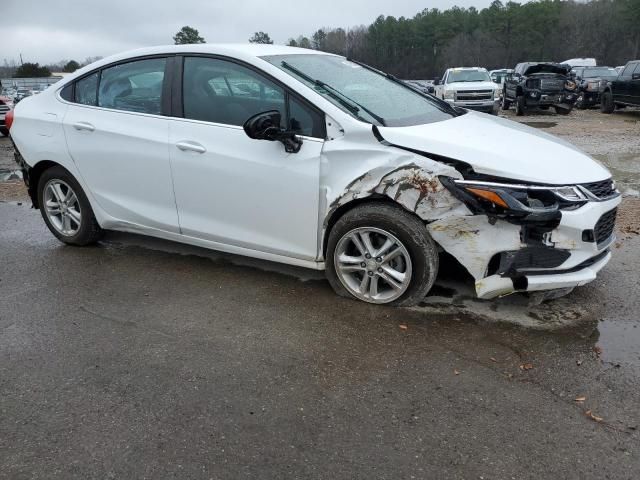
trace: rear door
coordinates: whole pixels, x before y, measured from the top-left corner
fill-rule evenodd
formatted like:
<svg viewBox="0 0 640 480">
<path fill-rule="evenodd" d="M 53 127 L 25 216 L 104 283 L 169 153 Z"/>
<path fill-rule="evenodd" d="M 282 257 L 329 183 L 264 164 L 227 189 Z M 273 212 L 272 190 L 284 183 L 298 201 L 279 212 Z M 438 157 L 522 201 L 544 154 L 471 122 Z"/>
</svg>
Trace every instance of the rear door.
<svg viewBox="0 0 640 480">
<path fill-rule="evenodd" d="M 168 135 L 169 121 L 163 114 L 163 101 L 166 106 L 169 92 L 165 79 L 167 58 L 157 57 L 132 61 L 104 68 L 81 79 L 75 83 L 70 105 L 63 122 L 70 153 L 93 196 L 103 210 L 118 221 L 173 232 L 179 232 L 168 150 Z"/>
</svg>

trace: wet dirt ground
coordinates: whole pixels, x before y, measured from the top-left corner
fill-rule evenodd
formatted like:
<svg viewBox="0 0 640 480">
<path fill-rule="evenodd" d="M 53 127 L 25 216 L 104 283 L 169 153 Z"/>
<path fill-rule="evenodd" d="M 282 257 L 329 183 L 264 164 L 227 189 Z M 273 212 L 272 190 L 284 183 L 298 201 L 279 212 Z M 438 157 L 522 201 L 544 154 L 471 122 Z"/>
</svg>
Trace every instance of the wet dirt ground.
<svg viewBox="0 0 640 480">
<path fill-rule="evenodd" d="M 473 300 L 470 283 L 454 264 L 445 262 L 439 283 L 421 307 L 406 309 L 375 307 L 335 297 L 321 274 L 113 232 L 98 246 L 87 248 L 64 247 L 49 234 L 37 211 L 31 210 L 18 181 L 0 183 L 0 478 L 487 478 L 637 478 L 640 474 L 640 300 L 638 296 L 640 200 L 633 195 L 633 172 L 638 168 L 640 112 L 606 117 L 618 127 L 598 129 L 599 112 L 587 111 L 566 116 L 532 115 L 518 121 L 556 123 L 543 129 L 569 139 L 589 153 L 620 158 L 620 170 L 632 175 L 620 184 L 631 190 L 624 202 L 614 258 L 596 281 L 561 299 L 535 305 L 516 295 L 493 303 Z M 0 140 L 0 169 L 10 170 L 8 141 Z"/>
</svg>

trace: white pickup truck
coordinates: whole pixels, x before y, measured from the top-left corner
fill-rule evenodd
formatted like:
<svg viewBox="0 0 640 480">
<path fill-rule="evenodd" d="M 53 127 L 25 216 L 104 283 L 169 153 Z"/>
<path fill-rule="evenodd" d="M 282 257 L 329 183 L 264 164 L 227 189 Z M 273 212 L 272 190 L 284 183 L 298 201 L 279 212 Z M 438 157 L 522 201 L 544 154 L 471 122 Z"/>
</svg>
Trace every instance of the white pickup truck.
<svg viewBox="0 0 640 480">
<path fill-rule="evenodd" d="M 477 67 L 469 67 L 465 68 L 451 68 L 446 70 L 442 79 L 436 79 L 435 84 L 435 96 L 456 106 L 481 111 L 486 113 L 497 114 L 498 110 L 500 94 L 500 85 L 492 82 L 489 73 L 485 68 Z"/>
</svg>

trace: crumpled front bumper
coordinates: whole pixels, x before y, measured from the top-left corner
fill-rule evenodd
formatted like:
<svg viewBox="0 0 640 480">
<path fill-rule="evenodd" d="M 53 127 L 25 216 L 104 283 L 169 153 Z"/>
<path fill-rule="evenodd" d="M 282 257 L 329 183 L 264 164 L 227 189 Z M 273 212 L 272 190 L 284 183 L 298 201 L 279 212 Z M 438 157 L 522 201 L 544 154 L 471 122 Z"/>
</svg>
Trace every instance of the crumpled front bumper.
<svg viewBox="0 0 640 480">
<path fill-rule="evenodd" d="M 452 255 L 469 271 L 476 281 L 476 292 L 479 298 L 488 299 L 520 291 L 526 292 L 576 287 L 591 282 L 611 258 L 610 247 L 615 240 L 615 234 L 596 240 L 593 233 L 601 219 L 610 217 L 621 201 L 621 196 L 604 201 L 591 201 L 576 210 L 563 210 L 559 225 L 541 238 L 534 238 L 526 233 L 525 226 L 498 220 L 492 225 L 484 214 L 465 217 L 449 217 L 429 224 L 427 228 L 436 242 Z M 519 251 L 532 252 L 534 263 L 528 265 L 524 262 L 513 262 L 501 271 L 492 272 L 496 267 L 495 259 L 505 255 L 509 258 L 516 258 Z M 536 252 L 551 254 L 549 258 L 562 254 L 562 261 L 552 267 L 541 265 L 545 262 L 535 263 Z"/>
</svg>

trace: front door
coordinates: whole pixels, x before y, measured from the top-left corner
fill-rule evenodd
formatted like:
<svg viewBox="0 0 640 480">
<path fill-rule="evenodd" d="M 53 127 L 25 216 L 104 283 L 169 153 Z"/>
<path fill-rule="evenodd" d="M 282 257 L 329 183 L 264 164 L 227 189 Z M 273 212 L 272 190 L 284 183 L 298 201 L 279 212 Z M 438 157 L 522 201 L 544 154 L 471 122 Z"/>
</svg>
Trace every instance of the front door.
<svg viewBox="0 0 640 480">
<path fill-rule="evenodd" d="M 324 141 L 324 115 L 253 69 L 227 60 L 204 57 L 185 57 L 184 61 L 183 86 L 183 102 L 184 118 L 171 120 L 169 132 L 170 154 L 181 231 L 185 235 L 248 249 L 312 261 L 317 257 L 318 237 L 319 180 L 320 157 Z M 287 153 L 280 142 L 252 140 L 241 127 L 250 116 L 270 110 L 281 111 L 283 123 L 303 136 L 303 144 L 299 153 Z"/>
</svg>

